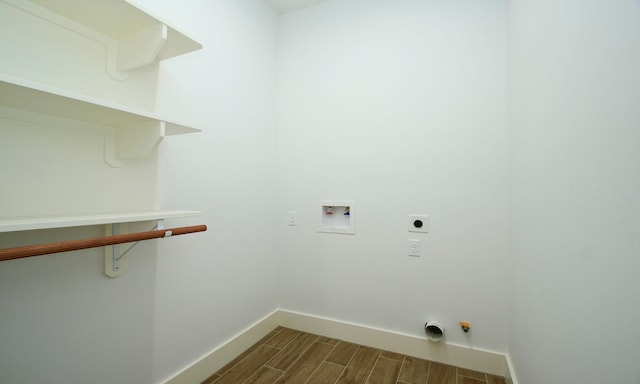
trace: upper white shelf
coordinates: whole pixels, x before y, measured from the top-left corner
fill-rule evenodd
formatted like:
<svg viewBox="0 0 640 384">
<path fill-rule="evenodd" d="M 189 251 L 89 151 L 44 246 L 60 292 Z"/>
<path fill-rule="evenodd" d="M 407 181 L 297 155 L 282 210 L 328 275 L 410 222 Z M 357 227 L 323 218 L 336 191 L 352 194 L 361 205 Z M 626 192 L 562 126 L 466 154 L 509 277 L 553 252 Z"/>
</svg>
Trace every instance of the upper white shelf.
<svg viewBox="0 0 640 384">
<path fill-rule="evenodd" d="M 197 211 L 175 210 L 159 210 L 157 211 L 129 212 L 104 214 L 61 216 L 39 217 L 20 217 L 0 218 L 0 232 L 9 232 L 29 230 L 60 228 L 82 226 L 109 224 L 148 221 L 164 219 L 197 216 L 201 213 Z"/>
<path fill-rule="evenodd" d="M 112 64 L 110 71 L 116 77 L 127 77 L 123 75 L 118 75 L 118 71 L 126 71 L 146 65 L 158 60 L 166 59 L 201 49 L 202 45 L 173 27 L 127 0 L 1 0 L 9 4 L 68 29 L 109 45 Z"/>
<path fill-rule="evenodd" d="M 202 45 L 144 9 L 137 5 L 133 1 L 123 0 L 113 0 L 109 1 L 101 0 L 29 0 L 42 7 L 85 26 L 98 32 L 118 40 L 128 37 L 159 24 L 167 25 L 168 29 L 168 44 L 160 55 L 159 59 L 165 59 L 201 49 Z"/>
<path fill-rule="evenodd" d="M 116 128 L 113 136 L 105 137 L 105 161 L 114 168 L 124 165 L 120 160 L 146 157 L 157 147 L 165 136 L 189 133 L 200 132 L 200 130 L 189 126 L 162 118 L 152 113 L 88 96 L 71 91 L 23 79 L 0 73 L 0 107 L 23 111 L 40 115 L 95 124 L 100 126 Z"/>
<path fill-rule="evenodd" d="M 156 114 L 103 100 L 63 89 L 35 82 L 0 73 L 0 105 L 16 109 L 52 116 L 91 123 L 109 127 L 119 128 L 136 127 L 147 123 L 164 122 L 166 135 L 200 132 L 200 130 L 183 124 L 162 118 Z"/>
</svg>

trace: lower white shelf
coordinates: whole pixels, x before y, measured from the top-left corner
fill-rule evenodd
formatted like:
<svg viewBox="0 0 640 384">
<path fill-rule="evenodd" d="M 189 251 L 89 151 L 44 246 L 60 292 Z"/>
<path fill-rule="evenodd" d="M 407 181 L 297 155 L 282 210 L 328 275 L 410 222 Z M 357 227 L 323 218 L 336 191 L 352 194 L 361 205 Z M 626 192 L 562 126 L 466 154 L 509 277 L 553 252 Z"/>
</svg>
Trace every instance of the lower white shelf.
<svg viewBox="0 0 640 384">
<path fill-rule="evenodd" d="M 202 213 L 198 211 L 178 210 L 159 210 L 155 211 L 125 212 L 118 213 L 57 216 L 33 217 L 10 217 L 0 218 L 0 232 L 9 232 L 29 230 L 47 229 L 106 224 L 136 222 L 174 218 L 198 216 Z"/>
</svg>

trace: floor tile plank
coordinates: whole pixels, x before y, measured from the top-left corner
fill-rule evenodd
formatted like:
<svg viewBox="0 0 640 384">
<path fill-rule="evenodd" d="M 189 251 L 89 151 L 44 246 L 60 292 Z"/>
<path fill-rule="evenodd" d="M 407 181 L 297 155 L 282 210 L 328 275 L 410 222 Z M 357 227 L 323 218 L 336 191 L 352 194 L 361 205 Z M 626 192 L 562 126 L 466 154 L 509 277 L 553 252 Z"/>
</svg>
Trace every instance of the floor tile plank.
<svg viewBox="0 0 640 384">
<path fill-rule="evenodd" d="M 501 377 L 493 375 L 488 374 L 487 377 L 487 383 L 490 384 L 506 384 L 506 381 L 504 377 Z"/>
<path fill-rule="evenodd" d="M 284 371 L 286 371 L 315 341 L 319 337 L 308 333 L 304 333 L 299 335 L 288 344 L 266 364 L 267 366 Z"/>
<path fill-rule="evenodd" d="M 361 346 L 357 351 L 341 376 L 337 382 L 337 384 L 360 384 L 366 381 L 381 351 L 379 350 L 367 347 Z"/>
<path fill-rule="evenodd" d="M 366 383 L 369 384 L 396 384 L 400 371 L 403 362 L 396 360 L 387 358 L 380 356 L 377 361 L 371 373 L 369 378 Z"/>
<path fill-rule="evenodd" d="M 426 360 L 421 359 L 407 356 L 404 361 L 399 379 L 400 382 L 408 384 L 425 384 L 427 380 L 428 371 L 430 362 Z"/>
<path fill-rule="evenodd" d="M 481 372 L 476 371 L 462 368 L 457 368 L 457 373 L 458 375 L 476 379 L 486 381 L 486 374 Z"/>
<path fill-rule="evenodd" d="M 506 384 L 505 378 L 498 376 L 437 363 L 388 351 L 367 347 L 332 338 L 315 335 L 283 327 L 277 327 L 271 332 L 232 361 L 206 379 L 200 384 Z"/>
<path fill-rule="evenodd" d="M 446 365 L 432 362 L 430 365 L 427 384 L 456 384 L 456 368 L 451 366 Z"/>
<path fill-rule="evenodd" d="M 243 384 L 274 384 L 284 373 L 283 371 L 277 370 L 266 366 L 262 366 L 256 373 L 243 382 Z"/>
<path fill-rule="evenodd" d="M 341 374 L 345 368 L 343 366 L 331 363 L 324 361 L 318 368 L 309 379 L 306 384 L 331 384 L 335 383 L 338 378 Z"/>
<path fill-rule="evenodd" d="M 286 372 L 277 382 L 279 384 L 304 384 L 309 378 L 318 368 L 322 363 L 325 358 L 330 352 L 332 350 L 333 346 L 323 343 L 314 342 L 307 350 Z"/>
<path fill-rule="evenodd" d="M 458 384 L 486 384 L 486 381 L 467 377 L 465 376 L 458 376 L 457 381 Z"/>
<path fill-rule="evenodd" d="M 340 340 L 326 360 L 330 362 L 344 366 L 346 366 L 353 357 L 359 347 L 358 345 L 342 341 Z"/>
<path fill-rule="evenodd" d="M 395 360 L 400 361 L 402 362 L 404 358 L 404 355 L 397 353 L 384 350 L 386 351 L 382 351 L 381 356 L 382 357 L 383 357 Z"/>
<path fill-rule="evenodd" d="M 260 340 L 254 344 L 237 357 L 227 364 L 224 367 L 217 371 L 217 374 L 222 375 L 229 371 L 232 368 L 245 358 L 257 348 L 265 343 L 265 342 L 273 337 L 280 332 L 281 329 L 276 328 Z"/>
<path fill-rule="evenodd" d="M 279 351 L 279 350 L 270 346 L 264 345 L 260 346 L 239 363 L 222 376 L 219 380 L 214 383 L 218 384 L 238 384 L 250 377 L 257 371 Z"/>
<path fill-rule="evenodd" d="M 336 345 L 339 341 L 339 340 L 327 337 L 319 336 L 318 341 L 321 342 L 332 345 Z"/>
<path fill-rule="evenodd" d="M 285 346 L 299 335 L 301 334 L 301 332 L 286 328 L 283 328 L 280 332 L 265 343 L 265 345 L 271 346 L 280 349 L 285 347 Z"/>
</svg>

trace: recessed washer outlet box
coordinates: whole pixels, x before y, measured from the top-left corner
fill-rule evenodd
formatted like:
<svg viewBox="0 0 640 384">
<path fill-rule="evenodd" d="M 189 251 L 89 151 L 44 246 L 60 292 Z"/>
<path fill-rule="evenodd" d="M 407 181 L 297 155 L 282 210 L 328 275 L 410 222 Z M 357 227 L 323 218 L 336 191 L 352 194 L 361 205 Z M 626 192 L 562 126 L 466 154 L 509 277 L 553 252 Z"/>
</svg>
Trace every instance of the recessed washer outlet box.
<svg viewBox="0 0 640 384">
<path fill-rule="evenodd" d="M 336 200 L 332 201 L 320 201 L 319 204 L 320 224 L 317 232 L 345 234 L 355 234 L 355 216 L 356 212 L 355 207 L 355 202 L 351 200 L 347 201 L 343 200 Z"/>
<path fill-rule="evenodd" d="M 429 215 L 425 215 L 409 214 L 409 227 L 408 231 L 410 232 L 429 233 Z"/>
</svg>

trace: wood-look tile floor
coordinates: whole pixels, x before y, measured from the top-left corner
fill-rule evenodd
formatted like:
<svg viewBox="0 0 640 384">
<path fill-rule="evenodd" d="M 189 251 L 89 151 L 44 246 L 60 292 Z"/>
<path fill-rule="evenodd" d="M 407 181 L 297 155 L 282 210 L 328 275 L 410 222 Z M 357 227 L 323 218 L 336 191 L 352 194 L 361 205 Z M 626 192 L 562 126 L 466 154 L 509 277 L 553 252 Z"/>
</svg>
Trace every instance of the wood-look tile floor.
<svg viewBox="0 0 640 384">
<path fill-rule="evenodd" d="M 202 384 L 368 384 L 505 384 L 505 378 L 459 368 L 408 356 L 302 332 L 282 327 L 278 327 L 257 343 L 203 382 Z"/>
</svg>

